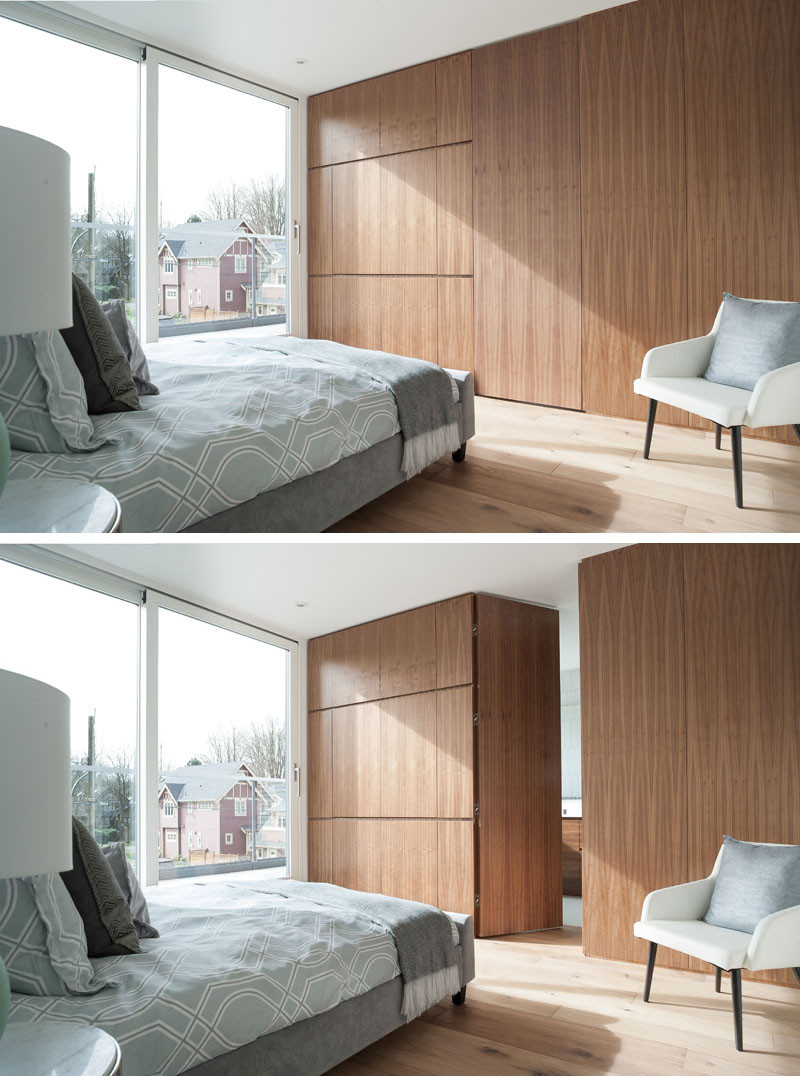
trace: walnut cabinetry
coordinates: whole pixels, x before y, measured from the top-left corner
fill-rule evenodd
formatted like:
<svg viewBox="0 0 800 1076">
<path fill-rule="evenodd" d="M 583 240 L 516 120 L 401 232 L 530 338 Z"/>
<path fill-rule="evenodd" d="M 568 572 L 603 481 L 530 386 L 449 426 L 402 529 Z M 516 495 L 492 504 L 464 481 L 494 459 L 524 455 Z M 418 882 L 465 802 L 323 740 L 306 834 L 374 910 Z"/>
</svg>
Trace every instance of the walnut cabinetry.
<svg viewBox="0 0 800 1076">
<path fill-rule="evenodd" d="M 561 923 L 559 662 L 557 611 L 471 593 L 309 641 L 309 877 L 354 888 L 378 891 L 475 914 L 478 932 L 484 936 L 554 926 Z"/>
<path fill-rule="evenodd" d="M 581 897 L 582 893 L 581 858 L 582 847 L 581 828 L 581 818 L 562 818 L 562 886 L 564 895 Z"/>
</svg>

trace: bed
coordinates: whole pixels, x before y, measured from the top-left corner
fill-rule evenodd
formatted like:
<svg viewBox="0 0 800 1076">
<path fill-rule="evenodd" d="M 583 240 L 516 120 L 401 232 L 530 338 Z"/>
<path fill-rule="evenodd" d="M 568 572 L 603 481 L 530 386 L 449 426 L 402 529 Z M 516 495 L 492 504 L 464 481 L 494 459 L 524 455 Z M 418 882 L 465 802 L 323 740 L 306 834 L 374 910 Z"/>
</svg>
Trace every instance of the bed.
<svg viewBox="0 0 800 1076">
<path fill-rule="evenodd" d="M 141 942 L 143 953 L 93 960 L 98 975 L 112 985 L 92 996 L 48 997 L 12 994 L 10 1021 L 69 1020 L 101 1027 L 121 1043 L 124 1076 L 172 1076 L 187 1071 L 208 1076 L 317 1076 L 407 1021 L 401 1010 L 408 984 L 400 973 L 400 934 L 361 907 L 371 896 L 321 885 L 287 882 L 194 882 L 173 883 L 147 892 L 151 918 L 162 937 Z M 449 942 L 453 947 L 458 983 L 464 988 L 474 976 L 473 927 L 470 916 L 451 914 L 448 918 Z M 397 901 L 412 914 L 422 906 Z M 339 899 L 331 905 L 328 894 L 336 890 Z"/>
<path fill-rule="evenodd" d="M 92 452 L 13 452 L 10 477 L 75 477 L 100 484 L 116 495 L 122 507 L 122 529 L 129 533 L 176 532 L 320 532 L 417 472 L 406 467 L 410 426 L 401 406 L 402 381 L 396 380 L 395 367 L 425 379 L 422 400 L 450 411 L 449 436 L 432 442 L 461 461 L 474 430 L 473 378 L 467 371 L 450 371 L 416 360 L 346 347 L 330 342 L 270 336 L 217 340 L 210 334 L 196 339 L 173 340 L 148 351 L 151 378 L 161 389 L 160 395 L 141 397 L 141 411 L 93 416 L 95 430 L 110 441 Z M 439 457 L 429 452 L 427 462 Z"/>
</svg>

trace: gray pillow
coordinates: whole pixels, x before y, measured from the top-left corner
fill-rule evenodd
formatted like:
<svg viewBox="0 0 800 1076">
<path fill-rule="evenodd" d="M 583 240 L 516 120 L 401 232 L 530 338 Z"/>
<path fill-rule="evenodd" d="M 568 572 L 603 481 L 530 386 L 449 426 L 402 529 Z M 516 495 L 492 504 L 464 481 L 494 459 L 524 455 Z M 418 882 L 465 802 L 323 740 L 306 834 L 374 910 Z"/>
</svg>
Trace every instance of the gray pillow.
<svg viewBox="0 0 800 1076">
<path fill-rule="evenodd" d="M 705 380 L 729 386 L 752 390 L 761 376 L 778 368 L 800 362 L 800 303 L 743 299 L 724 292 L 722 315 L 708 367 L 704 375 Z"/>
<path fill-rule="evenodd" d="M 146 900 L 125 851 L 125 846 L 121 841 L 102 846 L 102 851 L 126 900 L 131 911 L 134 926 L 139 939 L 160 937 L 158 930 L 151 925 Z"/>
<path fill-rule="evenodd" d="M 726 834 L 723 838 L 723 853 L 709 908 L 704 918 L 708 924 L 753 934 L 757 925 L 764 917 L 782 909 L 800 904 L 800 845 L 772 845 L 737 841 Z"/>
<path fill-rule="evenodd" d="M 127 313 L 124 300 L 118 299 L 101 304 L 101 305 L 130 364 L 134 382 L 139 396 L 160 394 L 160 390 L 151 382 L 146 356 Z"/>
<path fill-rule="evenodd" d="M 138 939 L 128 904 L 101 849 L 87 828 L 79 820 L 72 818 L 73 868 L 69 871 L 61 872 L 61 876 L 84 924 L 89 957 L 118 955 L 140 951 Z"/>
<path fill-rule="evenodd" d="M 0 881 L 0 954 L 6 966 L 12 991 L 30 995 L 61 996 L 68 994 L 91 994 L 113 983 L 98 979 L 88 957 L 86 938 L 81 919 L 60 877 L 56 873 L 27 878 Z"/>
</svg>

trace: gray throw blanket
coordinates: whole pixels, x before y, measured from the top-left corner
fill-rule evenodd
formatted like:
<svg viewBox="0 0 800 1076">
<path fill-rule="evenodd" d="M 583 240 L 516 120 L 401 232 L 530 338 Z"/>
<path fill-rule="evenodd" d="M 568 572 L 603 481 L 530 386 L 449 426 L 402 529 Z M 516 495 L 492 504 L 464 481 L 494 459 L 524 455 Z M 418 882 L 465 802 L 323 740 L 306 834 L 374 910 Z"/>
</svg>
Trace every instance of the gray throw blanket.
<svg viewBox="0 0 800 1076">
<path fill-rule="evenodd" d="M 275 341 L 274 346 L 250 345 L 262 349 L 311 358 L 320 362 L 348 367 L 355 366 L 379 380 L 391 390 L 395 397 L 404 445 L 402 469 L 407 478 L 411 478 L 440 457 L 459 448 L 460 440 L 452 378 L 445 370 L 430 362 L 382 352 L 350 347 L 327 340 L 310 340 L 286 337 Z"/>
<path fill-rule="evenodd" d="M 286 897 L 313 902 L 329 908 L 339 908 L 360 914 L 389 930 L 395 941 L 404 990 L 401 1012 L 410 1021 L 447 996 L 457 993 L 461 986 L 450 918 L 445 913 L 431 906 L 381 895 L 351 890 L 324 883 L 310 883 L 289 880 L 268 882 L 252 888 Z"/>
</svg>

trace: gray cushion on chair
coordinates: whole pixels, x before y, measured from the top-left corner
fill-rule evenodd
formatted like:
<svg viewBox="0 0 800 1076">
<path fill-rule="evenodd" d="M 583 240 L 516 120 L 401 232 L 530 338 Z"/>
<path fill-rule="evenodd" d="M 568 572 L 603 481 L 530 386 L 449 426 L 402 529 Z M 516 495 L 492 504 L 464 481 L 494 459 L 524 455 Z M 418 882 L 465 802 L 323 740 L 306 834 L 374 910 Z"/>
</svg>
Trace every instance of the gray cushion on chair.
<svg viewBox="0 0 800 1076">
<path fill-rule="evenodd" d="M 739 841 L 724 835 L 722 857 L 709 908 L 704 918 L 710 925 L 751 933 L 764 917 L 782 909 L 800 904 L 800 846 L 762 844 Z"/>
<path fill-rule="evenodd" d="M 778 368 L 800 362 L 800 302 L 778 302 L 743 299 L 724 292 L 723 310 L 712 353 L 704 378 L 715 383 L 752 390 L 762 375 Z"/>
</svg>

